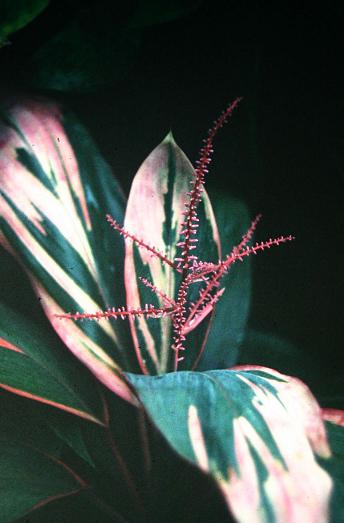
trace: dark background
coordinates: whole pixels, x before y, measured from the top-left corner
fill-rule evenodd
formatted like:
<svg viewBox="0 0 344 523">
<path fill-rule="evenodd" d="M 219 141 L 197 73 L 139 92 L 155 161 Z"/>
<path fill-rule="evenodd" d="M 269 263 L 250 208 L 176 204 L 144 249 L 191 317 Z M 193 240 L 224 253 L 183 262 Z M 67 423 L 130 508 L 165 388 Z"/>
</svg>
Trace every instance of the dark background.
<svg viewBox="0 0 344 523">
<path fill-rule="evenodd" d="M 191 159 L 195 161 L 203 137 L 212 121 L 230 100 L 238 96 L 245 97 L 231 122 L 217 138 L 214 160 L 208 180 L 209 188 L 229 192 L 246 202 L 252 216 L 262 211 L 263 220 L 258 230 L 257 239 L 293 233 L 297 241 L 256 257 L 253 264 L 253 292 L 249 328 L 282 337 L 296 346 L 296 352 L 280 352 L 268 357 L 277 369 L 291 372 L 306 380 L 323 399 L 323 403 L 343 407 L 342 365 L 343 361 L 342 305 L 343 299 L 342 199 L 344 166 L 343 151 L 343 8 L 333 2 L 317 8 L 310 2 L 295 9 L 285 1 L 268 8 L 261 3 L 179 2 L 154 2 L 129 2 L 121 11 L 104 3 L 55 1 L 27 27 L 9 37 L 10 42 L 0 50 L 0 63 L 3 95 L 31 92 L 45 94 L 64 103 L 75 112 L 88 129 L 127 192 L 139 164 L 171 128 L 177 142 Z M 78 23 L 82 39 L 69 40 L 64 31 L 68 23 Z M 49 41 L 57 35 L 57 40 L 51 48 Z M 55 79 L 54 70 L 63 72 Z M 258 353 L 252 362 L 261 361 Z"/>
</svg>

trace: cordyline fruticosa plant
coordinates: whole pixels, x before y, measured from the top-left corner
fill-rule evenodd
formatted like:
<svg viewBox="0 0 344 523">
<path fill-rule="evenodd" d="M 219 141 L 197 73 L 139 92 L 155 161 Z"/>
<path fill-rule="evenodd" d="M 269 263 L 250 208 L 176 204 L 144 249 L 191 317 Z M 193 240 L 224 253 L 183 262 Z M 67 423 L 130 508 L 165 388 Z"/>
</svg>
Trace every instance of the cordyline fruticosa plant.
<svg viewBox="0 0 344 523">
<path fill-rule="evenodd" d="M 202 520 L 205 499 L 212 519 L 245 522 L 327 522 L 333 481 L 325 466 L 331 455 L 323 419 L 340 428 L 342 411 L 322 410 L 303 382 L 262 366 L 234 366 L 245 325 L 248 307 L 247 256 L 293 239 L 288 235 L 258 243 L 251 243 L 259 216 L 245 229 L 247 219 L 244 207 L 224 194 L 214 203 L 219 212 L 216 218 L 204 185 L 215 136 L 238 104 L 238 98 L 221 114 L 207 135 L 195 169 L 169 134 L 141 165 L 134 179 L 126 206 L 122 191 L 82 127 L 57 105 L 41 100 L 12 101 L 3 107 L 0 135 L 0 240 L 24 269 L 57 336 L 44 324 L 21 316 L 3 303 L 0 309 L 0 386 L 5 390 L 1 395 L 0 522 L 16 521 L 31 511 L 30 519 L 41 513 L 44 521 L 54 521 L 75 509 L 69 500 L 78 499 L 78 517 L 85 521 L 109 521 Z M 185 504 L 194 484 L 192 516 L 176 506 Z M 216 516 L 216 503 L 228 510 Z M 180 470 L 187 470 L 191 476 L 180 476 Z M 166 456 L 179 466 L 167 465 Z M 36 400 L 29 403 L 17 395 Z"/>
</svg>

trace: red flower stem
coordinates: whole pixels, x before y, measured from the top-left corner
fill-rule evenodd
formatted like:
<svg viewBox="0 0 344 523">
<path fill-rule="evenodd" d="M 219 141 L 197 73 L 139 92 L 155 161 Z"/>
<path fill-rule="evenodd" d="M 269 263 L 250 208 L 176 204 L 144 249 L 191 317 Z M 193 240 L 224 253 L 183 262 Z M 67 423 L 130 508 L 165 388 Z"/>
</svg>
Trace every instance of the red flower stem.
<svg viewBox="0 0 344 523">
<path fill-rule="evenodd" d="M 140 280 L 146 287 L 151 289 L 153 293 L 162 298 L 163 301 L 168 303 L 172 308 L 176 308 L 177 306 L 176 302 L 162 291 L 155 286 L 155 285 L 145 278 L 141 277 L 139 277 Z"/>
<path fill-rule="evenodd" d="M 213 289 L 219 285 L 219 280 L 223 277 L 224 273 L 228 271 L 230 266 L 238 260 L 243 261 L 243 257 L 255 254 L 260 250 L 265 250 L 266 248 L 293 240 L 294 236 L 282 237 L 284 236 L 259 243 L 252 247 L 247 247 L 246 250 L 242 251 L 243 246 L 250 238 L 253 233 L 249 234 L 252 229 L 252 225 L 247 234 L 243 238 L 242 242 L 238 246 L 233 249 L 232 253 L 227 256 L 224 261 L 220 262 L 216 269 L 213 267 L 206 269 L 199 274 L 197 274 L 197 278 L 211 272 L 215 272 L 214 276 L 209 281 L 207 285 L 200 293 L 199 298 L 193 306 L 185 323 L 189 323 L 198 311 L 201 306 L 203 306 L 207 299 L 212 299 L 210 294 Z M 255 226 L 259 218 L 257 217 L 251 224 Z M 195 274 L 191 274 L 191 279 L 195 279 Z"/>
<path fill-rule="evenodd" d="M 215 305 L 225 291 L 225 288 L 222 288 L 213 295 L 206 296 L 205 302 L 199 305 L 195 304 L 194 306 L 189 309 L 189 315 L 186 320 L 183 331 L 185 335 L 190 332 L 213 310 Z M 197 318 L 193 319 L 197 314 Z M 193 321 L 193 325 L 191 325 L 192 319 Z"/>
<path fill-rule="evenodd" d="M 185 306 L 186 302 L 188 289 L 190 284 L 189 281 L 189 276 L 186 276 L 181 283 L 178 291 L 177 308 L 173 316 L 173 320 L 174 336 L 173 335 L 174 342 L 171 348 L 175 351 L 174 364 L 174 371 L 177 371 L 179 362 L 183 360 L 184 358 L 180 356 L 180 352 L 185 350 L 183 343 L 185 339 L 183 332 L 183 328 L 185 324 L 186 320 L 185 314 L 186 310 Z"/>
<path fill-rule="evenodd" d="M 162 261 L 170 266 L 179 272 L 181 272 L 177 267 L 175 263 L 168 259 L 164 254 L 159 251 L 154 247 L 148 244 L 141 239 L 137 237 L 133 234 L 127 231 L 116 222 L 111 216 L 112 215 L 107 214 L 106 217 L 107 220 L 113 228 L 119 232 L 124 238 L 128 238 L 132 240 L 136 244 L 141 247 L 147 250 Z"/>
<path fill-rule="evenodd" d="M 209 282 L 205 288 L 201 291 L 198 299 L 191 309 L 190 312 L 189 316 L 187 318 L 186 323 L 189 323 L 195 315 L 204 304 L 206 299 L 211 298 L 210 292 L 214 289 L 214 287 L 218 286 L 218 281 L 222 276 L 224 272 L 224 270 L 222 273 L 218 272 Z"/>
<path fill-rule="evenodd" d="M 189 279 L 189 270 L 193 261 L 198 258 L 194 255 L 190 255 L 190 252 L 196 248 L 197 238 L 191 237 L 196 235 L 198 227 L 197 207 L 201 200 L 205 176 L 208 171 L 207 167 L 211 161 L 211 157 L 213 150 L 213 140 L 219 129 L 225 124 L 232 113 L 239 103 L 242 98 L 237 98 L 228 106 L 214 122 L 213 126 L 208 132 L 208 136 L 204 141 L 204 145 L 201 149 L 200 153 L 200 157 L 196 164 L 195 172 L 191 190 L 188 194 L 188 199 L 185 204 L 184 219 L 180 236 L 185 238 L 177 243 L 177 246 L 181 248 L 181 255 L 176 259 L 178 266 L 182 268 L 182 281 L 179 289 L 177 303 L 179 309 L 174 315 L 173 323 L 174 327 L 174 342 L 171 348 L 175 351 L 174 366 L 174 370 L 178 370 L 178 363 L 184 358 L 180 356 L 180 351 L 185 350 L 183 343 L 185 339 L 183 332 L 183 328 L 186 322 L 185 309 L 187 290 L 191 282 Z"/>
<path fill-rule="evenodd" d="M 55 316 L 59 318 L 66 319 L 82 320 L 84 319 L 95 320 L 115 318 L 116 320 L 119 316 L 122 320 L 128 317 L 138 316 L 157 317 L 161 317 L 170 314 L 174 313 L 174 307 L 169 307 L 157 308 L 152 305 L 148 305 L 144 308 L 130 309 L 126 309 L 122 307 L 116 310 L 114 307 L 105 311 L 97 311 L 93 313 L 82 313 L 78 312 L 74 313 L 56 314 Z"/>
<path fill-rule="evenodd" d="M 192 182 L 192 188 L 189 194 L 189 198 L 185 205 L 185 209 L 184 213 L 186 217 L 183 222 L 181 234 L 185 238 L 178 244 L 182 249 L 181 257 L 177 259 L 180 261 L 183 270 L 182 274 L 184 279 L 190 266 L 191 258 L 195 260 L 196 256 L 190 256 L 190 251 L 196 247 L 192 244 L 197 242 L 197 238 L 191 238 L 191 235 L 196 235 L 198 226 L 197 208 L 200 201 L 204 183 L 205 175 L 208 171 L 207 167 L 211 161 L 211 157 L 213 150 L 213 140 L 218 131 L 227 121 L 230 116 L 241 100 L 241 98 L 237 98 L 228 106 L 214 122 L 214 124 L 208 132 L 208 136 L 204 141 L 204 145 L 201 149 L 200 154 L 200 158 L 196 162 L 195 176 Z"/>
<path fill-rule="evenodd" d="M 234 249 L 234 250 L 241 251 L 244 247 L 252 238 L 254 232 L 260 220 L 261 220 L 262 214 L 258 214 L 251 223 L 251 224 L 248 230 L 243 236 L 241 241 Z"/>
</svg>

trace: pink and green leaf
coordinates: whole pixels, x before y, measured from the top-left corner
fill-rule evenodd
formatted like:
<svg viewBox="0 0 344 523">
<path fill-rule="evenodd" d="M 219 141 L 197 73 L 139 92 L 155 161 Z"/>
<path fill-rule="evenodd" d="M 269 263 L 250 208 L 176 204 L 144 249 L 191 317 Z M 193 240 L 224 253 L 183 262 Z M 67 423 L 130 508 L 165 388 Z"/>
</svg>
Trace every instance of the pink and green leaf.
<svg viewBox="0 0 344 523">
<path fill-rule="evenodd" d="M 161 295 L 156 295 L 140 281 L 140 277 L 146 279 L 166 295 L 175 299 L 181 276 L 175 258 L 179 255 L 177 245 L 180 240 L 180 234 L 184 217 L 185 205 L 194 175 L 194 169 L 170 133 L 141 165 L 133 181 L 126 210 L 124 228 L 144 243 L 148 244 L 161 253 L 160 257 L 147 248 L 140 247 L 130 239 L 126 239 L 125 282 L 128 306 L 136 308 L 145 303 L 163 306 L 164 300 Z M 158 321 L 144 318 L 131 319 L 131 329 L 138 360 L 144 373 L 161 373 L 171 368 L 173 355 L 171 350 L 172 340 L 172 320 L 167 316 Z M 196 254 L 208 261 L 217 262 L 221 254 L 219 236 L 213 211 L 207 194 L 203 192 L 199 213 L 200 224 Z M 196 330 L 197 334 L 190 341 L 190 346 L 200 348 L 205 339 L 207 324 Z M 190 368 L 190 363 L 197 358 L 198 352 L 191 349 L 186 356 L 186 365 Z M 196 284 L 193 293 L 188 300 L 193 301 L 199 293 Z"/>
<path fill-rule="evenodd" d="M 68 312 L 85 311 L 90 312 L 114 305 L 113 299 L 123 304 L 123 242 L 113 234 L 105 220 L 105 215 L 108 211 L 119 220 L 123 219 L 124 199 L 119 186 L 82 127 L 68 113 L 63 113 L 57 105 L 40 101 L 25 100 L 10 104 L 3 110 L 0 125 L 0 205 L 0 237 L 4 246 L 14 253 L 26 271 L 50 322 L 71 351 L 109 388 L 124 398 L 134 402 L 132 395 L 121 373 L 121 368 L 132 368 L 130 353 L 124 351 L 128 338 L 123 326 L 110 321 L 103 320 L 98 323 L 85 322 L 75 325 L 72 321 L 57 319 L 55 315 Z"/>
<path fill-rule="evenodd" d="M 324 408 L 322 410 L 322 416 L 323 420 L 327 421 L 339 426 L 344 427 L 344 410 L 340 409 Z"/>
<path fill-rule="evenodd" d="M 333 494 L 331 498 L 330 511 L 330 521 L 334 523 L 338 521 L 339 522 L 344 520 L 344 410 L 338 409 L 322 409 L 322 416 L 325 421 L 326 429 L 331 450 L 332 455 L 330 459 L 324 460 L 320 460 L 320 463 L 330 475 L 334 484 Z"/>
<path fill-rule="evenodd" d="M 181 372 L 155 377 L 128 375 L 136 389 L 151 418 L 175 451 L 212 476 L 217 483 L 235 519 L 239 522 L 273 523 L 324 522 L 328 521 L 328 509 L 332 483 L 330 477 L 316 461 L 317 456 L 327 459 L 330 455 L 320 408 L 308 389 L 301 381 L 263 367 L 244 367 L 231 370 L 200 372 Z"/>
</svg>

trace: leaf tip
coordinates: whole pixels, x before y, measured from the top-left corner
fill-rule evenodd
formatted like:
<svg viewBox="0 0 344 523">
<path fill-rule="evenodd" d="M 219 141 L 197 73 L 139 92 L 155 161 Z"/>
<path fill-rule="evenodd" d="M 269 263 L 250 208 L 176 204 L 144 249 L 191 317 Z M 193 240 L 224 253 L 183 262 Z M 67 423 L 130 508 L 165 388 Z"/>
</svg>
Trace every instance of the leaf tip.
<svg viewBox="0 0 344 523">
<path fill-rule="evenodd" d="M 163 143 L 167 143 L 175 145 L 176 144 L 171 128 L 165 137 L 163 141 Z"/>
</svg>

